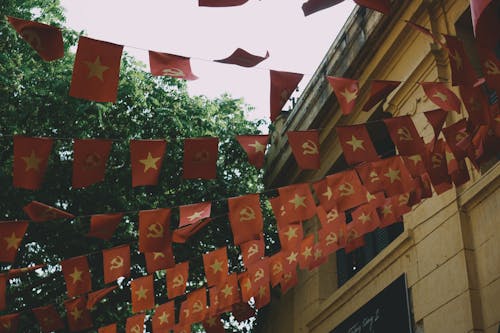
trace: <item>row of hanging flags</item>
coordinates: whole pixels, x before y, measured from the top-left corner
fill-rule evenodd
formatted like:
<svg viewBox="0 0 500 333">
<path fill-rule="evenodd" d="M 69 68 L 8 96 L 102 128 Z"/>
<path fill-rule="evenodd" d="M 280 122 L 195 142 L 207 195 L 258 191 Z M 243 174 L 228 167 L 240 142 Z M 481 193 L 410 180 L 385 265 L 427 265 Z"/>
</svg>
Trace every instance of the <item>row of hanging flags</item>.
<svg viewBox="0 0 500 333">
<path fill-rule="evenodd" d="M 114 102 L 117 98 L 120 64 L 123 46 L 81 36 L 78 43 L 69 93 L 70 96 L 101 102 Z M 479 42 L 479 51 L 486 81 L 490 87 L 500 90 L 500 60 L 494 55 L 495 35 L 487 27 L 494 26 L 498 19 L 491 14 L 481 16 L 483 7 L 491 1 L 471 1 L 474 25 Z M 40 23 L 9 17 L 7 18 L 16 31 L 47 61 L 58 59 L 64 56 L 64 50 L 61 29 Z M 452 85 L 464 85 L 481 84 L 484 80 L 478 82 L 473 68 L 468 60 L 462 41 L 453 36 L 445 36 L 446 43 L 442 42 L 427 29 L 411 22 L 406 22 L 411 26 L 428 35 L 449 51 L 453 74 Z M 274 121 L 305 74 L 270 70 L 270 119 Z M 150 71 L 155 76 L 168 76 L 190 80 L 198 78 L 191 71 L 190 58 L 161 52 L 149 51 Z M 357 80 L 327 77 L 341 105 L 344 114 L 349 114 L 356 104 L 359 88 Z M 443 108 L 458 110 L 460 102 L 452 92 L 443 85 L 427 83 L 422 85 L 431 100 Z M 239 48 L 228 57 L 214 61 L 246 67 L 253 67 L 269 57 L 269 52 L 264 56 L 253 55 Z M 362 109 L 368 110 L 386 97 L 392 91 L 397 88 L 400 82 L 377 80 L 372 82 L 370 100 Z M 358 4 L 387 13 L 390 1 L 357 1 Z M 304 7 L 319 9 L 342 1 L 317 1 L 309 0 Z M 246 1 L 214 1 L 220 5 L 232 3 L 242 4 Z M 210 1 L 200 1 L 200 5 L 215 5 Z"/>
</svg>

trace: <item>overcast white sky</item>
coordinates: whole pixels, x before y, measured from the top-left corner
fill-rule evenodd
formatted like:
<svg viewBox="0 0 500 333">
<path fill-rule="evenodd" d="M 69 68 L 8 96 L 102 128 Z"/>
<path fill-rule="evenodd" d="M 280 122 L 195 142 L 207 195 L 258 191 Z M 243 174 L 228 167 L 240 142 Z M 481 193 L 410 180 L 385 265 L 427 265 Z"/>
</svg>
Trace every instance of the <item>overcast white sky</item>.
<svg viewBox="0 0 500 333">
<path fill-rule="evenodd" d="M 125 51 L 134 55 L 149 66 L 147 60 L 147 50 L 151 50 L 192 57 L 192 70 L 200 79 L 188 83 L 189 91 L 192 95 L 202 94 L 212 98 L 227 92 L 236 98 L 243 97 L 246 102 L 256 107 L 251 117 L 269 119 L 269 69 L 281 70 L 309 74 L 314 72 L 354 7 L 354 3 L 350 0 L 304 18 L 301 6 L 305 0 L 251 0 L 241 7 L 217 8 L 198 7 L 198 0 L 144 0 L 140 2 L 131 0 L 60 0 L 66 10 L 67 26 L 78 31 L 84 30 L 86 35 L 93 38 L 139 48 L 145 50 L 139 50 L 125 47 Z M 230 55 L 238 46 L 253 54 L 262 56 L 269 50 L 270 57 L 255 68 L 249 69 L 233 65 L 215 63 L 207 60 L 224 58 Z M 305 86 L 311 77 L 306 75 L 302 81 L 301 86 Z"/>
</svg>

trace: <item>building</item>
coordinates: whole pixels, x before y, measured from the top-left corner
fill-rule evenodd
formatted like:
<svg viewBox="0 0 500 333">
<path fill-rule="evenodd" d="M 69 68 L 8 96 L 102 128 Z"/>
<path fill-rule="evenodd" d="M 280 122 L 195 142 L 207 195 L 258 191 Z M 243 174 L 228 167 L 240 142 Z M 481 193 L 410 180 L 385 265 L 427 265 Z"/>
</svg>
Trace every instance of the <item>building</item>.
<svg viewBox="0 0 500 333">
<path fill-rule="evenodd" d="M 312 271 L 299 271 L 299 284 L 286 294 L 274 293 L 271 304 L 261 312 L 260 332 L 318 333 L 333 332 L 380 332 L 372 328 L 373 322 L 379 319 L 377 311 L 356 317 L 356 312 L 399 277 L 405 275 L 409 301 L 409 322 L 414 332 L 424 333 L 445 332 L 500 332 L 500 182 L 500 164 L 496 160 L 483 167 L 480 173 L 470 167 L 471 179 L 467 184 L 424 200 L 404 216 L 404 223 L 392 226 L 390 230 L 374 233 L 365 247 L 350 255 L 345 255 L 342 250 L 330 256 L 327 263 Z M 272 147 L 268 154 L 265 179 L 267 188 L 276 188 L 290 184 L 315 181 L 346 167 L 334 126 L 364 123 L 388 117 L 412 115 L 420 133 L 428 142 L 433 133 L 421 113 L 436 108 L 416 82 L 450 81 L 451 73 L 447 52 L 425 35 L 403 22 L 409 20 L 436 32 L 459 36 L 469 49 L 473 40 L 469 0 L 393 0 L 393 12 L 387 16 L 359 7 L 355 9 L 298 100 L 292 111 L 279 117 L 271 139 Z M 401 86 L 380 105 L 369 112 L 361 112 L 359 103 L 354 111 L 346 117 L 342 115 L 337 101 L 326 79 L 326 75 L 360 79 L 359 101 L 367 101 L 369 87 L 368 80 L 375 79 L 404 81 Z M 285 140 L 287 130 L 320 129 L 321 155 L 321 169 L 312 171 L 300 171 Z M 305 223 L 305 231 L 312 232 L 319 227 L 316 221 Z M 463 114 L 449 113 L 447 124 L 455 123 Z M 391 145 L 382 140 L 374 144 Z M 349 318 L 355 322 L 341 324 Z M 398 332 L 390 328 L 384 332 Z"/>
</svg>

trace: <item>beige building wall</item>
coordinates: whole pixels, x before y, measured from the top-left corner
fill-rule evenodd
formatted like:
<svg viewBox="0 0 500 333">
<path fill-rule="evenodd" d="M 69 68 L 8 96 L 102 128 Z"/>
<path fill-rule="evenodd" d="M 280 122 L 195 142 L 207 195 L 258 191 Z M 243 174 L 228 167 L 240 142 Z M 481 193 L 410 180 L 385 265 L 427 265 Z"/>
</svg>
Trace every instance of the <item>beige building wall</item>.
<svg viewBox="0 0 500 333">
<path fill-rule="evenodd" d="M 495 163 L 482 173 L 470 168 L 471 180 L 463 186 L 423 201 L 404 217 L 404 232 L 344 285 L 337 287 L 336 256 L 331 254 L 328 263 L 310 272 L 304 271 L 299 272 L 299 284 L 285 295 L 275 292 L 270 306 L 263 311 L 259 332 L 321 333 L 329 332 L 403 273 L 406 273 L 410 296 L 410 310 L 419 333 L 474 332 L 498 333 L 500 328 L 500 163 Z M 369 11 L 361 21 L 358 12 L 353 13 L 347 23 L 343 33 L 335 42 L 289 116 L 278 119 L 267 163 L 272 166 L 266 175 L 266 186 L 273 188 L 292 183 L 316 181 L 331 173 L 341 153 L 334 127 L 341 124 L 358 124 L 368 121 L 373 112 L 361 112 L 359 107 L 368 98 L 369 79 L 402 80 L 406 81 L 383 105 L 383 110 L 395 116 L 412 115 L 421 134 L 428 143 L 433 134 L 422 113 L 436 108 L 416 83 L 424 81 L 450 81 L 450 72 L 447 54 L 428 37 L 407 26 L 402 20 L 410 20 L 438 32 L 454 35 L 458 20 L 468 13 L 469 0 L 399 0 L 394 2 L 394 14 L 388 17 Z M 296 167 L 285 139 L 287 130 L 304 130 L 311 128 L 321 128 L 322 170 L 302 172 Z M 341 116 L 338 105 L 324 75 L 352 77 L 361 80 L 358 108 L 350 116 Z M 359 24 L 366 26 L 366 40 L 359 44 Z M 467 115 L 449 114 L 447 125 Z M 306 225 L 306 229 L 312 231 L 318 226 L 313 220 Z"/>
</svg>

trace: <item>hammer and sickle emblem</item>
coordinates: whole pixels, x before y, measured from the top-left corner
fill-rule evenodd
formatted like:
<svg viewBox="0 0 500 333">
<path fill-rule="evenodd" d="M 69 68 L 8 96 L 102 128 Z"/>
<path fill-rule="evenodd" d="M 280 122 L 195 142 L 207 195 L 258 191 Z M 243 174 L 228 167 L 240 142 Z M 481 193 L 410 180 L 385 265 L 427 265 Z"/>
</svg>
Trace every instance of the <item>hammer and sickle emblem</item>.
<svg viewBox="0 0 500 333">
<path fill-rule="evenodd" d="M 176 288 L 183 286 L 185 284 L 184 277 L 180 274 L 175 277 L 174 276 L 173 283 L 173 287 Z"/>
<path fill-rule="evenodd" d="M 162 70 L 162 73 L 165 75 L 176 77 L 184 77 L 184 73 L 181 69 L 177 68 L 167 68 Z"/>
<path fill-rule="evenodd" d="M 202 311 L 203 310 L 203 306 L 200 300 L 197 300 L 193 305 L 193 313 L 198 313 Z"/>
<path fill-rule="evenodd" d="M 379 182 L 380 180 L 380 179 L 376 171 L 371 171 L 369 175 L 370 179 L 371 184 L 372 183 Z"/>
<path fill-rule="evenodd" d="M 124 263 L 124 259 L 120 256 L 115 256 L 110 262 L 110 270 L 114 270 L 123 267 Z"/>
<path fill-rule="evenodd" d="M 349 242 L 359 237 L 358 233 L 355 229 L 351 229 L 348 233 L 347 238 L 347 242 Z"/>
<path fill-rule="evenodd" d="M 158 223 L 155 223 L 148 226 L 148 229 L 147 238 L 162 238 L 164 235 L 164 226 Z"/>
<path fill-rule="evenodd" d="M 281 216 L 285 216 L 286 214 L 285 208 L 284 205 L 281 205 L 280 210 L 280 214 Z"/>
<path fill-rule="evenodd" d="M 284 277 L 283 277 L 285 281 L 286 282 L 290 281 L 292 278 L 292 273 L 288 273 L 284 274 Z"/>
<path fill-rule="evenodd" d="M 329 246 L 333 244 L 337 243 L 338 239 L 336 234 L 334 232 L 330 232 L 326 237 L 326 245 Z"/>
<path fill-rule="evenodd" d="M 303 151 L 303 155 L 315 155 L 319 154 L 319 151 L 317 146 L 316 143 L 311 140 L 307 140 L 307 141 L 303 143 L 301 147 L 302 147 Z"/>
<path fill-rule="evenodd" d="M 283 265 L 280 263 L 275 263 L 272 268 L 273 275 L 278 275 L 283 272 Z"/>
<path fill-rule="evenodd" d="M 253 220 L 256 218 L 254 210 L 251 207 L 247 206 L 240 211 L 240 222 L 249 221 Z"/>
<path fill-rule="evenodd" d="M 457 143 L 461 141 L 467 137 L 468 136 L 467 133 L 462 132 L 458 132 L 455 136 L 455 140 Z"/>
<path fill-rule="evenodd" d="M 21 35 L 32 48 L 38 51 L 39 51 L 43 50 L 42 43 L 40 37 L 36 31 L 32 29 L 24 29 L 21 31 Z"/>
<path fill-rule="evenodd" d="M 353 185 L 347 182 L 345 183 L 340 185 L 338 188 L 340 192 L 340 196 L 343 197 L 348 196 L 356 194 L 355 193 Z"/>
<path fill-rule="evenodd" d="M 410 194 L 403 194 L 401 195 L 400 195 L 398 199 L 399 205 L 400 206 L 406 205 L 408 203 L 410 196 Z"/>
<path fill-rule="evenodd" d="M 327 216 L 327 223 L 330 223 L 334 221 L 339 217 L 338 211 L 336 209 L 332 209 L 332 210 L 328 212 L 326 218 Z"/>
<path fill-rule="evenodd" d="M 209 160 L 210 156 L 209 152 L 207 151 L 197 151 L 193 158 L 193 162 L 202 163 L 202 162 L 206 162 Z"/>
<path fill-rule="evenodd" d="M 254 255 L 258 253 L 259 251 L 259 246 L 256 244 L 252 244 L 248 251 L 248 255 L 247 258 L 249 258 Z"/>
<path fill-rule="evenodd" d="M 254 277 L 254 282 L 256 282 L 264 278 L 264 270 L 261 268 L 260 268 L 255 272 Z"/>
<path fill-rule="evenodd" d="M 397 130 L 397 133 L 399 136 L 400 141 L 413 141 L 413 138 L 408 128 L 406 127 L 402 127 Z"/>
<path fill-rule="evenodd" d="M 443 154 L 439 153 L 434 153 L 432 157 L 432 164 L 433 168 L 437 168 L 441 167 L 441 166 L 443 159 Z"/>
<path fill-rule="evenodd" d="M 136 325 L 131 328 L 131 333 L 140 333 L 140 329 L 139 325 L 136 324 Z"/>
<path fill-rule="evenodd" d="M 496 63 L 491 60 L 487 60 L 484 64 L 484 66 L 488 75 L 498 75 L 500 74 L 500 70 L 496 64 Z"/>
<path fill-rule="evenodd" d="M 83 166 L 85 170 L 93 169 L 101 165 L 102 163 L 102 156 L 97 153 L 94 152 L 87 155 L 83 163 Z"/>
</svg>

